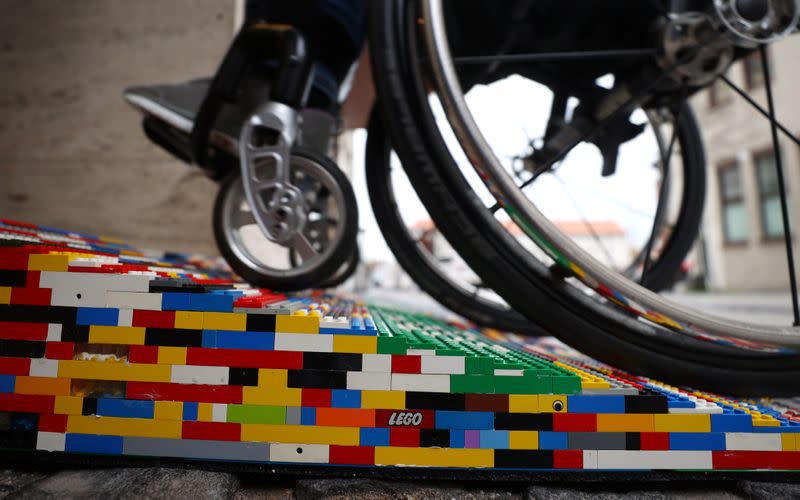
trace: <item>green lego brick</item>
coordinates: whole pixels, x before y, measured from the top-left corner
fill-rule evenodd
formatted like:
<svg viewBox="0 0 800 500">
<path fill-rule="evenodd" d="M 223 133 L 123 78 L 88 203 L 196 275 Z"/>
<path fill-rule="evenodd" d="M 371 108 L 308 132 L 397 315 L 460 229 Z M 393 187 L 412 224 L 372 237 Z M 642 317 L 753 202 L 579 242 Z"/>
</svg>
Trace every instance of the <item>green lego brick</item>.
<svg viewBox="0 0 800 500">
<path fill-rule="evenodd" d="M 488 375 L 451 375 L 450 382 L 451 392 L 456 393 L 467 393 L 490 394 L 495 393 L 494 381 L 495 377 Z"/>
<path fill-rule="evenodd" d="M 552 377 L 553 393 L 558 394 L 577 394 L 581 392 L 581 382 L 579 377 L 574 375 L 571 376 L 558 374 Z"/>
<path fill-rule="evenodd" d="M 227 411 L 227 422 L 248 423 L 271 424 L 285 424 L 285 418 L 286 408 L 281 406 L 271 406 L 248 404 L 229 404 Z"/>
<path fill-rule="evenodd" d="M 548 376 L 527 375 L 521 376 L 494 376 L 494 382 L 495 392 L 501 394 L 549 394 L 553 393 L 552 377 Z"/>
</svg>

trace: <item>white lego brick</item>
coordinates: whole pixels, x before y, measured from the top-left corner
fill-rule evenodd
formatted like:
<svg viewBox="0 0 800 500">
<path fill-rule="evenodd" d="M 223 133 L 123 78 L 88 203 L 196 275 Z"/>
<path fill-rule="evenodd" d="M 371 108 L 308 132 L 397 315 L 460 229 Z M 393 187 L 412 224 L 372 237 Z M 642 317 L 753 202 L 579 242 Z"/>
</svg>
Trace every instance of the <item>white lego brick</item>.
<svg viewBox="0 0 800 500">
<path fill-rule="evenodd" d="M 450 392 L 450 375 L 412 374 L 404 374 L 392 373 L 391 390 L 406 391 L 439 392 Z"/>
<path fill-rule="evenodd" d="M 270 443 L 269 448 L 269 453 L 270 461 L 275 462 L 304 463 L 329 463 L 329 445 L 308 444 Z"/>
<path fill-rule="evenodd" d="M 725 433 L 726 446 L 726 450 L 751 451 L 782 451 L 782 439 L 780 433 Z"/>
<path fill-rule="evenodd" d="M 48 326 L 48 331 L 46 340 L 49 342 L 56 342 L 61 341 L 62 329 L 62 324 L 58 323 L 49 323 Z"/>
<path fill-rule="evenodd" d="M 74 286 L 72 287 L 57 287 L 52 288 L 51 299 L 51 305 L 57 306 L 80 307 L 105 307 L 105 290 L 99 289 L 89 286 Z"/>
<path fill-rule="evenodd" d="M 29 372 L 30 376 L 47 377 L 58 377 L 58 361 L 42 358 L 31 359 Z"/>
<path fill-rule="evenodd" d="M 223 403 L 212 403 L 212 421 L 217 422 L 227 422 L 227 411 L 228 405 Z"/>
<path fill-rule="evenodd" d="M 347 389 L 354 390 L 390 390 L 392 383 L 392 374 L 388 372 L 352 372 L 347 372 Z"/>
<path fill-rule="evenodd" d="M 109 275 L 109 282 L 107 286 L 107 291 L 149 292 L 149 284 L 152 278 L 152 275 L 135 275 L 129 274 L 127 275 Z"/>
<path fill-rule="evenodd" d="M 658 470 L 689 469 L 712 469 L 712 451 L 684 451 L 680 450 L 652 451 L 600 450 L 597 457 L 597 469 L 645 470 L 643 469 Z"/>
<path fill-rule="evenodd" d="M 494 376 L 523 376 L 524 374 L 522 369 L 494 369 Z"/>
<path fill-rule="evenodd" d="M 108 291 L 106 294 L 106 307 L 146 310 L 161 310 L 162 298 L 162 293 L 156 293 L 126 292 L 114 291 Z"/>
<path fill-rule="evenodd" d="M 598 469 L 598 450 L 583 450 L 583 469 Z"/>
<path fill-rule="evenodd" d="M 391 372 L 391 355 L 387 354 L 362 354 L 362 372 Z"/>
<path fill-rule="evenodd" d="M 118 326 L 132 326 L 133 313 L 133 309 L 119 309 L 118 318 Z"/>
<path fill-rule="evenodd" d="M 285 333 L 276 333 L 275 338 L 275 350 L 294 351 L 327 352 L 333 352 L 333 335 L 316 335 Z"/>
<path fill-rule="evenodd" d="M 40 432 L 37 433 L 37 442 L 36 449 L 46 451 L 58 451 L 62 452 L 65 451 L 65 434 L 52 432 Z"/>
<path fill-rule="evenodd" d="M 462 356 L 421 356 L 421 373 L 426 374 L 465 374 L 465 358 Z"/>
<path fill-rule="evenodd" d="M 202 366 L 182 365 L 173 365 L 171 368 L 171 383 L 190 384 L 223 385 L 227 385 L 229 381 L 229 369 L 226 367 Z"/>
<path fill-rule="evenodd" d="M 406 354 L 409 355 L 431 356 L 435 356 L 437 352 L 433 349 L 407 349 Z"/>
</svg>

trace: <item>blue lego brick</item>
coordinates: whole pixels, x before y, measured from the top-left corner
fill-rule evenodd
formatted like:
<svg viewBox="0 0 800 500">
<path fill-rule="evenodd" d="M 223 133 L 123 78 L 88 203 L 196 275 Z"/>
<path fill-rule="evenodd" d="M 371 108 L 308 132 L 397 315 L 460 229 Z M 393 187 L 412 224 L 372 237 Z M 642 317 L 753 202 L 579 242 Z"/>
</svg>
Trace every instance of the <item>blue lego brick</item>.
<svg viewBox="0 0 800 500">
<path fill-rule="evenodd" d="M 211 293 L 207 294 L 195 293 L 197 294 L 191 294 L 189 308 L 186 310 L 195 311 L 222 312 L 232 312 L 233 308 L 233 304 L 235 297 L 230 295 L 216 294 Z"/>
<path fill-rule="evenodd" d="M 132 418 L 145 418 L 150 419 L 154 418 L 154 401 L 138 400 L 130 400 L 110 398 L 100 398 L 97 402 L 97 415 L 106 416 Z"/>
<path fill-rule="evenodd" d="M 751 432 L 753 427 L 752 424 L 752 418 L 750 415 L 743 412 L 735 412 L 725 411 L 724 413 L 711 415 L 711 432 Z"/>
<path fill-rule="evenodd" d="M 13 393 L 15 386 L 15 381 L 16 377 L 13 375 L 0 375 L 0 393 Z"/>
<path fill-rule="evenodd" d="M 548 450 L 563 450 L 568 448 L 568 433 L 564 432 L 559 432 L 541 431 L 539 434 L 539 449 Z"/>
<path fill-rule="evenodd" d="M 179 292 L 162 292 L 162 310 L 189 310 L 190 306 L 190 299 L 192 294 Z"/>
<path fill-rule="evenodd" d="M 347 335 L 368 336 L 377 336 L 377 330 L 352 329 L 350 328 L 320 328 L 320 334 L 326 334 L 330 335 L 341 334 Z"/>
<path fill-rule="evenodd" d="M 116 326 L 118 323 L 119 310 L 112 308 L 86 308 L 82 307 L 77 309 L 77 316 L 76 323 L 79 325 L 89 325 Z"/>
<path fill-rule="evenodd" d="M 334 389 L 332 391 L 331 406 L 335 408 L 361 408 L 361 392 L 357 390 L 352 390 Z"/>
<path fill-rule="evenodd" d="M 454 429 L 450 431 L 450 448 L 465 448 L 465 430 Z"/>
<path fill-rule="evenodd" d="M 204 330 L 202 336 L 202 347 L 259 350 L 274 350 L 275 338 L 275 334 L 270 332 L 248 332 L 217 330 Z"/>
<path fill-rule="evenodd" d="M 753 426 L 752 432 L 757 433 L 796 433 L 800 432 L 800 425 L 786 421 L 785 419 L 778 419 L 782 422 L 780 426 Z"/>
<path fill-rule="evenodd" d="M 668 398 L 668 408 L 694 408 L 696 407 L 695 403 L 687 399 L 683 398 Z"/>
<path fill-rule="evenodd" d="M 390 428 L 360 428 L 360 446 L 390 446 Z M 452 436 L 451 438 L 451 447 L 452 445 Z"/>
<path fill-rule="evenodd" d="M 182 419 L 186 421 L 196 421 L 198 418 L 198 412 L 199 406 L 197 402 L 183 402 L 183 414 Z"/>
<path fill-rule="evenodd" d="M 362 323 L 360 318 L 354 317 L 350 319 L 352 320 L 350 325 L 352 329 L 357 330 L 361 330 L 362 328 Z"/>
<path fill-rule="evenodd" d="M 696 450 L 700 451 L 711 450 L 725 450 L 726 445 L 725 438 L 725 434 L 720 432 L 669 432 L 669 443 L 670 450 Z"/>
<path fill-rule="evenodd" d="M 312 407 L 301 407 L 301 425 L 312 425 L 310 426 L 316 425 L 316 408 Z"/>
<path fill-rule="evenodd" d="M 611 413 L 618 414 L 625 413 L 625 400 L 623 395 L 569 395 L 568 399 L 567 407 L 570 413 Z"/>
<path fill-rule="evenodd" d="M 490 412 L 480 412 L 452 411 L 436 410 L 436 427 L 442 429 L 464 429 L 475 430 L 492 429 L 494 426 L 494 413 Z"/>
<path fill-rule="evenodd" d="M 109 454 L 113 455 L 122 454 L 123 448 L 123 437 L 119 436 L 80 434 L 66 434 L 65 443 L 65 451 L 70 452 L 100 454 Z"/>
<path fill-rule="evenodd" d="M 481 430 L 479 435 L 480 443 L 480 448 L 489 449 L 509 449 L 509 431 L 501 430 Z"/>
</svg>

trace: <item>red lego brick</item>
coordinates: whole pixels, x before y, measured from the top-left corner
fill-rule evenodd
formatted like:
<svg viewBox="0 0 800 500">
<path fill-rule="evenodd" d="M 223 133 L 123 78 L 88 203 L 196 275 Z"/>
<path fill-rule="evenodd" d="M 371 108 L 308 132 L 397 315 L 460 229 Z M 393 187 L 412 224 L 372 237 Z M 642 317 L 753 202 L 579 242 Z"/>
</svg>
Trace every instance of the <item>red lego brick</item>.
<svg viewBox="0 0 800 500">
<path fill-rule="evenodd" d="M 47 339 L 48 327 L 48 323 L 13 322 L 0 321 L 0 339 L 17 340 L 43 341 Z"/>
<path fill-rule="evenodd" d="M 323 389 L 303 388 L 301 394 L 301 406 L 306 407 L 331 407 L 331 389 Z"/>
<path fill-rule="evenodd" d="M 157 382 L 127 382 L 126 389 L 126 398 L 132 399 L 201 402 L 238 404 L 242 403 L 242 386 L 187 384 L 177 384 Z"/>
<path fill-rule="evenodd" d="M 68 415 L 48 414 L 41 414 L 39 417 L 38 430 L 44 432 L 50 432 L 65 433 L 67 428 Z"/>
<path fill-rule="evenodd" d="M 331 445 L 329 449 L 329 463 L 334 464 L 372 465 L 375 463 L 375 454 L 374 447 L 362 446 L 351 446 Z"/>
<path fill-rule="evenodd" d="M 640 450 L 670 450 L 669 437 L 669 432 L 642 432 L 640 435 Z"/>
<path fill-rule="evenodd" d="M 597 421 L 596 414 L 566 413 L 555 413 L 553 416 L 553 431 L 562 432 L 597 432 Z"/>
<path fill-rule="evenodd" d="M 131 345 L 129 348 L 128 357 L 128 361 L 132 363 L 136 363 L 157 364 L 158 360 L 158 346 L 136 345 Z"/>
<path fill-rule="evenodd" d="M 0 270 L 27 270 L 30 251 L 12 247 L 10 248 L 0 248 Z"/>
<path fill-rule="evenodd" d="M 553 450 L 553 466 L 557 469 L 583 469 L 583 450 Z"/>
<path fill-rule="evenodd" d="M 31 360 L 30 358 L 4 357 L 0 357 L 0 374 L 9 375 L 22 375 L 24 376 L 29 375 Z"/>
<path fill-rule="evenodd" d="M 776 451 L 712 451 L 712 465 L 713 469 L 758 469 L 781 470 L 795 470 L 800 469 L 800 452 Z"/>
<path fill-rule="evenodd" d="M 402 427 L 431 428 L 435 428 L 435 412 L 431 410 L 376 410 L 375 427 Z M 418 421 L 417 425 L 413 424 Z"/>
<path fill-rule="evenodd" d="M 163 328 L 167 329 L 171 329 L 175 328 L 175 311 L 161 311 L 139 310 L 133 310 L 132 326 L 137 327 Z"/>
<path fill-rule="evenodd" d="M 390 428 L 390 446 L 405 447 L 420 447 L 420 430 L 417 428 Z"/>
<path fill-rule="evenodd" d="M 302 369 L 303 365 L 303 353 L 292 351 L 265 351 L 240 349 L 210 348 L 188 347 L 186 363 L 190 365 L 213 366 L 232 366 L 244 368 Z"/>
<path fill-rule="evenodd" d="M 0 411 L 9 412 L 38 413 L 52 414 L 54 409 L 55 396 L 49 395 L 31 395 L 7 393 L 0 393 Z"/>
<path fill-rule="evenodd" d="M 465 411 L 487 411 L 503 413 L 507 413 L 509 410 L 509 394 L 465 394 Z"/>
<path fill-rule="evenodd" d="M 415 355 L 392 355 L 391 371 L 394 373 L 406 373 L 417 374 L 421 372 L 421 356 Z"/>
<path fill-rule="evenodd" d="M 66 360 L 73 359 L 75 347 L 74 342 L 47 342 L 46 345 L 45 357 L 49 359 Z"/>
<path fill-rule="evenodd" d="M 184 421 L 182 424 L 182 439 L 210 440 L 241 441 L 241 424 L 237 423 L 219 422 L 210 422 Z"/>
<path fill-rule="evenodd" d="M 26 283 L 25 288 L 40 288 L 40 271 L 31 271 L 29 270 L 26 275 Z"/>
<path fill-rule="evenodd" d="M 15 287 L 11 289 L 11 297 L 10 303 L 13 305 L 50 305 L 51 299 L 52 289 L 32 288 L 25 288 Z"/>
</svg>

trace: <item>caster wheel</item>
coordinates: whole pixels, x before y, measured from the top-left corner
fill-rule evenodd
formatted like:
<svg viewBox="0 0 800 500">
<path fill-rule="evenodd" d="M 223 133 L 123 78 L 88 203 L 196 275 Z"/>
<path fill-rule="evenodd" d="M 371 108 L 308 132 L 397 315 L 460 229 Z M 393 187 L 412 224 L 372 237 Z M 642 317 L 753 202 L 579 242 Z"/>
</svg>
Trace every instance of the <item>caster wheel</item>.
<svg viewBox="0 0 800 500">
<path fill-rule="evenodd" d="M 315 152 L 301 148 L 294 148 L 291 155 L 290 168 L 291 183 L 302 191 L 305 222 L 295 236 L 284 245 L 269 240 L 261 231 L 254 217 L 246 196 L 240 172 L 234 172 L 222 182 L 214 205 L 213 224 L 215 237 L 219 250 L 234 271 L 251 284 L 272 290 L 291 291 L 319 286 L 339 272 L 357 250 L 356 239 L 358 224 L 357 206 L 352 186 L 344 174 L 332 160 Z M 266 163 L 262 167 L 269 170 L 270 165 Z"/>
</svg>

